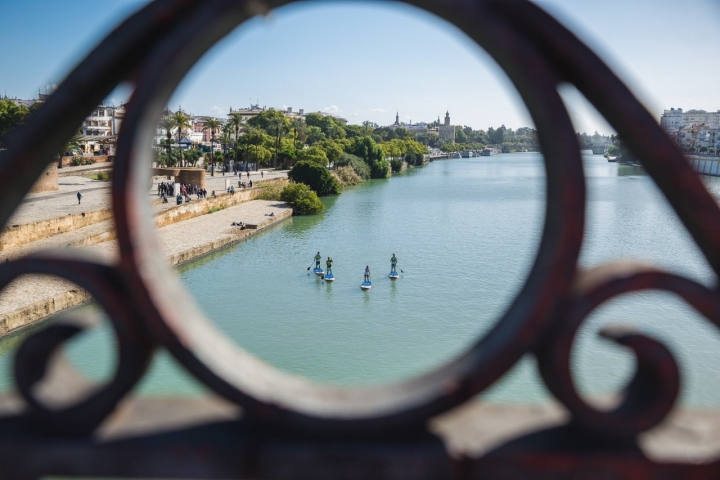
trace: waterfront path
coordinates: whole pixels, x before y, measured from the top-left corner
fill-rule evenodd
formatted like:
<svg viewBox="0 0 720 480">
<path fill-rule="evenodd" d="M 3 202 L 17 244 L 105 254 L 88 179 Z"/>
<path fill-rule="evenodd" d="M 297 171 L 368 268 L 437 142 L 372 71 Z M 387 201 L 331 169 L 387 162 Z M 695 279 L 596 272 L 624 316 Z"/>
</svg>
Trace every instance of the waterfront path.
<svg viewBox="0 0 720 480">
<path fill-rule="evenodd" d="M 211 213 L 202 214 L 158 228 L 157 233 L 161 251 L 172 265 L 183 263 L 236 242 L 292 215 L 289 206 L 276 201 L 253 200 L 242 203 L 221 207 Z M 12 282 L 0 295 L 0 335 L 7 333 L 40 320 L 60 311 L 88 300 L 87 293 L 65 280 L 43 276 L 27 276 Z M 102 210 L 110 207 L 109 184 L 98 189 L 97 183 L 83 177 L 61 177 L 67 182 L 60 192 L 32 196 L 33 201 L 22 204 L 13 218 L 28 223 L 50 219 L 55 214 L 79 213 L 87 210 Z M 1 260 L 15 258 L 40 250 L 74 247 L 82 248 L 108 262 L 117 260 L 118 247 L 115 239 L 113 219 L 109 219 L 2 251 Z M 213 178 L 208 184 L 218 192 L 218 198 L 204 200 L 219 203 L 232 199 L 224 190 L 225 179 L 234 179 L 229 176 Z M 156 215 L 166 210 L 183 208 L 172 202 L 162 204 L 154 193 L 150 191 L 148 198 Z M 267 182 L 286 177 L 286 172 L 272 172 L 263 180 Z M 240 221 L 252 225 L 257 225 L 257 229 L 240 229 L 230 224 Z M 83 201 L 79 207 L 75 195 L 77 191 L 83 192 Z M 237 187 L 237 176 L 233 183 Z"/>
</svg>

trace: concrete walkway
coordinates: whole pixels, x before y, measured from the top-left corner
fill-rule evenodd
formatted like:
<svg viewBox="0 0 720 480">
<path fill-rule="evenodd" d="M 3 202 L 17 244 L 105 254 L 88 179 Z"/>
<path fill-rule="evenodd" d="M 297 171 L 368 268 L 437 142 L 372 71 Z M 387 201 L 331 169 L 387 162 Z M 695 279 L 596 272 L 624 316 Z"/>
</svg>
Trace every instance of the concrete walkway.
<svg viewBox="0 0 720 480">
<path fill-rule="evenodd" d="M 236 242 L 292 215 L 292 210 L 286 205 L 276 201 L 253 200 L 162 227 L 157 230 L 161 250 L 172 266 L 188 261 Z M 35 322 L 60 311 L 88 300 L 87 294 L 76 286 L 64 280 L 42 276 L 27 276 L 16 280 L 0 293 L 0 335 L 4 334 Z M 61 216 L 70 211 L 78 213 L 86 209 L 101 209 L 110 207 L 109 187 L 99 188 L 85 177 L 63 177 L 60 181 L 74 178 L 78 179 L 71 192 L 36 195 L 31 202 L 22 204 L 13 218 L 19 223 L 31 222 L 49 218 L 61 211 Z M 118 245 L 115 239 L 113 220 L 106 220 L 3 251 L 2 258 L 16 258 L 36 251 L 59 248 L 80 248 L 96 254 L 111 263 L 117 260 Z M 155 193 L 149 193 L 148 198 L 155 213 L 175 207 L 175 202 L 161 203 Z M 207 183 L 224 194 L 225 179 L 232 180 L 237 186 L 237 177 L 219 176 Z M 258 229 L 241 230 L 230 224 L 240 221 L 249 224 L 258 225 Z M 85 187 L 80 207 L 74 195 L 79 187 Z M 281 178 L 285 172 L 273 172 L 264 179 Z M 93 239 L 93 245 L 81 246 L 88 239 Z M 188 236 L 187 231 L 202 233 Z"/>
</svg>

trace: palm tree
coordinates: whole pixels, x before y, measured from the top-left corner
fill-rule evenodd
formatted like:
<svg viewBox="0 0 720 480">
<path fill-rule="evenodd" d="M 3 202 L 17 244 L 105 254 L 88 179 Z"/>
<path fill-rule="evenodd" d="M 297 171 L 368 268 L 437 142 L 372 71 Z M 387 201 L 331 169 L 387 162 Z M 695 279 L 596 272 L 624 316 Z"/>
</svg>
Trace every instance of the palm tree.
<svg viewBox="0 0 720 480">
<path fill-rule="evenodd" d="M 238 144 L 239 132 L 244 124 L 243 119 L 241 115 L 236 113 L 232 113 L 227 124 L 229 129 L 234 129 L 235 147 L 235 163 L 237 166 L 238 160 L 237 156 L 238 154 Z"/>
<path fill-rule="evenodd" d="M 162 129 L 166 131 L 167 143 L 166 141 L 168 152 L 168 158 L 171 152 L 172 138 L 172 131 L 176 126 L 174 118 L 171 116 L 166 116 L 161 119 L 158 126 Z"/>
<path fill-rule="evenodd" d="M 222 133 L 219 139 L 220 142 L 223 146 L 223 152 L 225 155 L 223 156 L 224 162 L 225 164 L 225 159 L 227 154 L 227 150 L 229 145 L 233 140 L 229 132 L 229 128 L 225 128 Z"/>
<path fill-rule="evenodd" d="M 211 152 L 210 156 L 211 162 L 211 176 L 214 176 L 214 148 L 215 132 L 219 130 L 222 126 L 222 122 L 219 121 L 219 120 L 212 118 L 207 119 L 203 128 L 203 131 L 210 130 L 211 134 Z"/>
<path fill-rule="evenodd" d="M 179 109 L 172 117 L 175 123 L 177 129 L 178 145 L 182 137 L 182 136 L 187 130 L 192 128 L 192 119 Z M 181 163 L 184 167 L 184 161 L 182 151 L 180 148 L 180 153 Z"/>
</svg>

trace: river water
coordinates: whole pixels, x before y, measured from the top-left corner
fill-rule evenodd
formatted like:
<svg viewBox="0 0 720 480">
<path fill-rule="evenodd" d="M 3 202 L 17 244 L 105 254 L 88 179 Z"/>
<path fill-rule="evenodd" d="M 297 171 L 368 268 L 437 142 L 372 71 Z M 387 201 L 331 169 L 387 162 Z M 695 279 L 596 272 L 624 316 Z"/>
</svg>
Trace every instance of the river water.
<svg viewBox="0 0 720 480">
<path fill-rule="evenodd" d="M 242 243 L 180 268 L 182 281 L 215 324 L 241 346 L 282 370 L 341 386 L 387 382 L 416 375 L 446 362 L 471 344 L 492 326 L 520 289 L 536 252 L 543 224 L 545 180 L 541 154 L 527 153 L 437 161 L 386 180 L 375 180 L 347 190 L 337 197 L 323 199 L 328 210 L 316 216 L 292 218 Z M 714 275 L 654 184 L 641 168 L 613 164 L 598 156 L 587 155 L 583 159 L 588 187 L 587 228 L 580 264 L 591 266 L 618 259 L 632 259 L 654 264 L 711 285 Z M 677 356 L 683 373 L 682 403 L 693 406 L 720 405 L 720 338 L 715 328 L 670 294 L 646 293 L 623 296 L 598 310 L 583 324 L 573 354 L 573 371 L 581 391 L 594 396 L 613 392 L 622 386 L 633 370 L 632 358 L 622 350 L 597 338 L 596 331 L 605 324 L 627 324 L 661 338 Z M 72 343 L 67 352 L 72 362 L 93 378 L 108 377 L 114 362 L 112 331 L 104 323 Z M 541 403 L 551 398 L 539 379 L 533 359 L 525 358 L 482 397 L 500 402 Z M 144 394 L 193 395 L 205 390 L 162 351 L 137 389 Z M 0 389 L 11 389 L 10 368 L 13 349 L 24 333 L 0 340 Z M 334 259 L 335 284 L 327 284 L 307 271 L 317 250 Z M 396 282 L 387 278 L 392 253 L 397 254 L 403 274 Z M 368 293 L 359 289 L 366 264 L 371 268 L 373 287 Z M 705 178 L 709 188 L 717 198 L 720 185 L 716 178 Z"/>
</svg>

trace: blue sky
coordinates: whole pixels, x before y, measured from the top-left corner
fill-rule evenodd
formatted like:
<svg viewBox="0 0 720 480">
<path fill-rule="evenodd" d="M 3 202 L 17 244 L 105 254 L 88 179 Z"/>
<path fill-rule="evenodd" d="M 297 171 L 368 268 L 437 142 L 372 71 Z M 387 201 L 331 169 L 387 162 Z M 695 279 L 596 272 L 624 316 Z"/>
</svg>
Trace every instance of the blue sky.
<svg viewBox="0 0 720 480">
<path fill-rule="evenodd" d="M 487 55 L 451 26 L 426 13 L 396 3 L 374 2 L 370 3 L 325 1 L 275 11 L 267 18 L 257 18 L 240 27 L 205 56 L 181 84 L 170 104 L 197 114 L 225 115 L 230 107 L 247 107 L 251 102 L 270 107 L 330 111 L 357 123 L 367 119 L 382 125 L 392 123 L 398 110 L 403 121 L 432 121 L 449 109 L 453 123 L 482 129 L 503 124 L 513 128 L 532 124 L 512 87 Z M 716 0 L 537 0 L 540 5 L 549 10 L 597 51 L 636 93 L 657 119 L 664 108 L 701 108 L 714 111 L 720 109 L 718 49 L 720 45 L 720 6 Z M 33 97 L 48 84 L 59 83 L 68 70 L 123 18 L 146 3 L 140 0 L 90 1 L 0 0 L 0 46 L 0 93 L 23 98 Z M 610 128 L 572 88 L 562 90 L 578 131 L 610 133 Z M 110 100 L 119 103 L 124 99 L 118 91 Z"/>
</svg>

